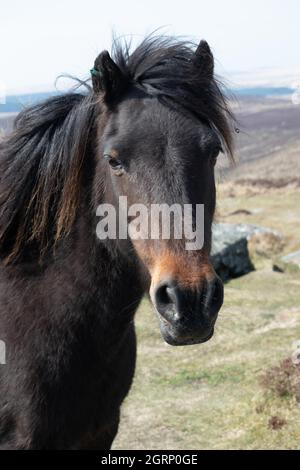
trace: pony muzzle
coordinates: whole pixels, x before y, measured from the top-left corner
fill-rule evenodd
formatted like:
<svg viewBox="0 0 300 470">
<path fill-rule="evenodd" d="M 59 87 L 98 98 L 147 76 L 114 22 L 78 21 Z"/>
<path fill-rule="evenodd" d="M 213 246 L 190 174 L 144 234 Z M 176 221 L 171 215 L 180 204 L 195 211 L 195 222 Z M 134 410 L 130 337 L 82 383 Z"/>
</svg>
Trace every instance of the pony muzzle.
<svg viewBox="0 0 300 470">
<path fill-rule="evenodd" d="M 223 284 L 215 273 L 214 276 L 204 277 L 195 285 L 191 285 L 179 281 L 175 278 L 171 276 L 167 276 L 159 280 L 158 284 L 152 282 L 150 293 L 151 299 L 158 315 L 162 336 L 167 343 L 174 346 L 179 346 L 197 344 L 203 343 L 211 339 L 214 333 L 214 326 L 220 309 L 223 303 Z"/>
</svg>

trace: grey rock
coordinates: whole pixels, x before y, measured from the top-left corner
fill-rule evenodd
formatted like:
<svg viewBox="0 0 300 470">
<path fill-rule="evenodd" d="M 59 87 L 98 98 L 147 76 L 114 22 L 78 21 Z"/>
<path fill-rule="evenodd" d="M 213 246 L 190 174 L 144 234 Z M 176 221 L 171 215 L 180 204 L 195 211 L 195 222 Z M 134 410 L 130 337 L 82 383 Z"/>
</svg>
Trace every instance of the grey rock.
<svg viewBox="0 0 300 470">
<path fill-rule="evenodd" d="M 220 223 L 213 226 L 212 248 L 211 259 L 216 271 L 223 281 L 225 281 L 245 275 L 254 270 L 254 266 L 251 260 L 248 243 L 254 235 L 261 234 L 271 233 L 281 238 L 281 235 L 277 232 L 266 228 L 253 225 L 243 224 L 238 224 Z"/>
</svg>

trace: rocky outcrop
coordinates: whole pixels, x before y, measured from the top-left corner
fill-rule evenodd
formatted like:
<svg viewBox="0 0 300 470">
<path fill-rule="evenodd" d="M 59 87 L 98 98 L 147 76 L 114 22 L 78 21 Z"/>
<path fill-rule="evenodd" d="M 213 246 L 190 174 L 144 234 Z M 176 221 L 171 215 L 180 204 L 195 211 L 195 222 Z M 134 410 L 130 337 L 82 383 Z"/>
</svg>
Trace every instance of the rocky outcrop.
<svg viewBox="0 0 300 470">
<path fill-rule="evenodd" d="M 262 227 L 244 224 L 235 224 L 221 223 L 213 226 L 212 252 L 211 255 L 213 264 L 219 276 L 225 281 L 242 276 L 254 270 L 253 251 L 270 258 L 273 254 L 277 254 L 282 250 L 283 244 L 283 238 L 278 232 Z"/>
</svg>

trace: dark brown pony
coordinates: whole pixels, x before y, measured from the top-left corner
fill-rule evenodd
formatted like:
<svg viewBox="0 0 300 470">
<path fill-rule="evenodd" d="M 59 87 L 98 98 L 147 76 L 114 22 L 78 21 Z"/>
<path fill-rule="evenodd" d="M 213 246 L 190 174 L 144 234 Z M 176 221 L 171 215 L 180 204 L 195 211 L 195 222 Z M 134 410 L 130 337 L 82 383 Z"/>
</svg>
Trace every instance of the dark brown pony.
<svg viewBox="0 0 300 470">
<path fill-rule="evenodd" d="M 132 54 L 115 42 L 112 57 L 105 51 L 99 55 L 92 70 L 92 87 L 85 93 L 63 94 L 25 110 L 17 117 L 13 131 L 0 145 L 0 337 L 7 347 L 6 365 L 0 366 L 0 449 L 109 449 L 117 432 L 121 405 L 130 388 L 135 368 L 136 348 L 134 314 L 144 293 L 149 291 L 158 316 L 163 337 L 172 345 L 200 344 L 212 337 L 217 314 L 223 302 L 223 287 L 209 260 L 212 222 L 215 208 L 214 164 L 221 149 L 231 153 L 231 116 L 220 88 L 214 76 L 213 58 L 207 43 L 202 41 L 198 47 L 172 39 L 151 37 L 144 40 Z M 201 204 L 205 204 L 205 243 L 200 251 L 185 251 L 184 240 L 99 240 L 96 234 L 97 223 L 96 208 L 103 202 L 117 206 L 119 195 L 127 195 L 129 203 Z"/>
</svg>

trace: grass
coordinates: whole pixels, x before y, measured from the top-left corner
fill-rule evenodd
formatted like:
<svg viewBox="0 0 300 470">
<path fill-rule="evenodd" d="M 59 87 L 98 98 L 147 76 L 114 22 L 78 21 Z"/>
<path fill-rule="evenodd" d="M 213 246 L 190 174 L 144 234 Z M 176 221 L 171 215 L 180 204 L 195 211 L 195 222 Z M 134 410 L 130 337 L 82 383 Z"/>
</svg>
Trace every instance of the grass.
<svg viewBox="0 0 300 470">
<path fill-rule="evenodd" d="M 227 284 L 225 290 L 225 303 L 221 312 L 214 338 L 208 343 L 196 347 L 173 348 L 165 344 L 160 335 L 157 321 L 150 303 L 145 298 L 137 314 L 136 325 L 138 340 L 138 355 L 136 375 L 132 389 L 122 408 L 122 418 L 119 432 L 113 449 L 290 449 L 300 449 L 300 406 L 293 396 L 280 396 L 262 386 L 261 378 L 271 367 L 278 366 L 282 360 L 292 356 L 292 344 L 300 338 L 300 273 L 275 273 L 267 266 Z M 218 210 L 222 214 L 243 208 L 262 208 L 254 215 L 245 221 L 281 229 L 287 240 L 285 251 L 300 249 L 299 232 L 294 225 L 300 205 L 300 192 L 284 197 L 275 190 L 274 194 L 256 194 L 249 198 L 243 195 L 224 199 Z M 237 221 L 235 215 L 229 221 Z"/>
</svg>

